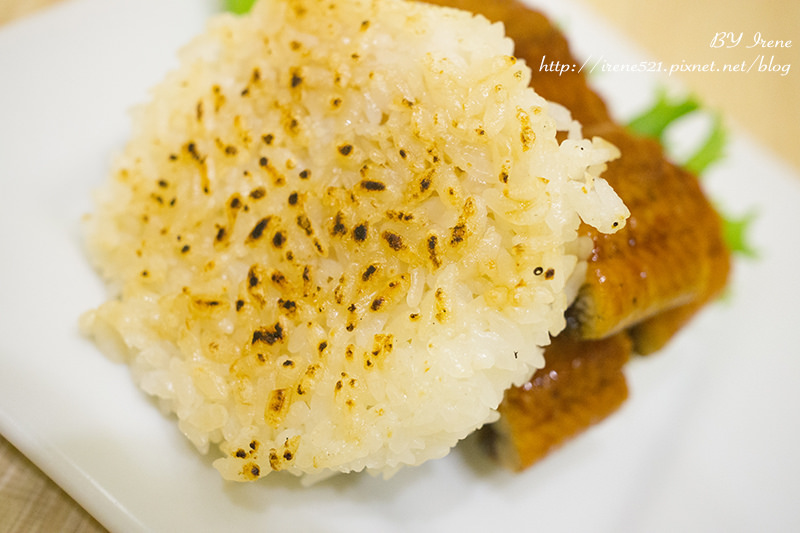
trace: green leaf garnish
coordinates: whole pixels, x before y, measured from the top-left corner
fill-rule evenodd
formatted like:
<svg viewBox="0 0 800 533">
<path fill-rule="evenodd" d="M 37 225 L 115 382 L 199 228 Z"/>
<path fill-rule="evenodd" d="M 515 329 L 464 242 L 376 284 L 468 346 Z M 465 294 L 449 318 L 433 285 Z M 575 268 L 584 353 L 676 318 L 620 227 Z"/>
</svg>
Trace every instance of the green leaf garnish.
<svg viewBox="0 0 800 533">
<path fill-rule="evenodd" d="M 224 4 L 225 10 L 226 10 L 235 14 L 244 14 L 249 12 L 256 0 L 225 0 Z"/>
<path fill-rule="evenodd" d="M 628 123 L 628 128 L 641 135 L 662 140 L 667 127 L 677 119 L 700 108 L 700 102 L 692 95 L 678 99 L 672 99 L 667 95 L 667 91 L 662 88 L 658 92 L 656 101 L 650 109 L 637 116 Z"/>
<path fill-rule="evenodd" d="M 719 115 L 715 115 L 713 120 L 712 129 L 702 146 L 697 149 L 693 155 L 689 157 L 683 165 L 684 168 L 698 176 L 702 174 L 709 166 L 721 160 L 725 157 L 725 150 L 727 143 L 727 132 L 724 127 L 721 119 Z"/>
<path fill-rule="evenodd" d="M 658 90 L 655 103 L 648 109 L 628 122 L 628 128 L 635 133 L 656 139 L 666 149 L 668 148 L 665 142 L 666 133 L 670 126 L 683 116 L 702 110 L 700 102 L 693 96 L 669 98 L 666 89 L 662 87 Z M 729 138 L 719 115 L 714 115 L 711 130 L 703 143 L 681 166 L 694 175 L 699 177 L 708 167 L 724 158 Z M 758 257 L 758 253 L 748 240 L 748 233 L 753 221 L 757 218 L 757 213 L 751 212 L 738 218 L 727 214 L 717 205 L 716 209 L 723 221 L 723 238 L 731 253 L 753 259 Z"/>
<path fill-rule="evenodd" d="M 724 239 L 731 252 L 737 254 L 750 258 L 758 258 L 758 252 L 749 244 L 748 234 L 753 222 L 757 217 L 757 213 L 752 211 L 738 218 L 736 218 L 722 214 L 723 222 L 723 233 Z"/>
</svg>

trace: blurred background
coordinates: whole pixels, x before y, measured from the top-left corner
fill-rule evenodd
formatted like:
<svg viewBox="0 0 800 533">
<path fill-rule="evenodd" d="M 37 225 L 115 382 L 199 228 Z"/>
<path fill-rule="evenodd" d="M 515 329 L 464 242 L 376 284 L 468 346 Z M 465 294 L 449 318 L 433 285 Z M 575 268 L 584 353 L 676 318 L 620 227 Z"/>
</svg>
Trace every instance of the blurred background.
<svg viewBox="0 0 800 533">
<path fill-rule="evenodd" d="M 793 0 L 776 0 L 728 2 L 721 0 L 674 0 L 670 2 L 647 1 L 633 2 L 622 0 L 581 0 L 603 15 L 606 20 L 657 60 L 670 64 L 682 62 L 703 64 L 713 61 L 717 64 L 736 63 L 764 54 L 766 62 L 774 56 L 773 65 L 790 66 L 785 76 L 780 72 L 715 73 L 702 72 L 678 74 L 678 79 L 698 95 L 707 106 L 722 111 L 725 116 L 763 144 L 792 164 L 796 172 L 800 170 L 800 36 L 800 3 Z M 710 44 L 717 32 L 744 33 L 740 44 L 733 48 L 712 48 Z M 758 32 L 765 41 L 791 41 L 791 47 L 779 48 L 746 47 L 752 45 Z"/>
</svg>

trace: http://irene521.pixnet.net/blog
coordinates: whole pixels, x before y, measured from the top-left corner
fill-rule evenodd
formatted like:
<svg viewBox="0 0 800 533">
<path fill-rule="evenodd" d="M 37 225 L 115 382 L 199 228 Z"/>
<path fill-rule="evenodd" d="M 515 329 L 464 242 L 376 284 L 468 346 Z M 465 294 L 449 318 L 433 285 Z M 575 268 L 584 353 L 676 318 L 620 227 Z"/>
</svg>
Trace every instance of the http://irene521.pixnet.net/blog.
<svg viewBox="0 0 800 533">
<path fill-rule="evenodd" d="M 792 68 L 790 63 L 782 61 L 780 51 L 792 48 L 793 44 L 791 40 L 777 39 L 768 39 L 759 32 L 748 35 L 743 32 L 720 31 L 714 33 L 708 45 L 710 49 L 740 49 L 743 55 L 735 60 L 719 61 L 714 59 L 698 62 L 694 62 L 688 59 L 673 62 L 655 61 L 641 61 L 633 63 L 625 63 L 613 62 L 601 54 L 591 54 L 581 63 L 567 63 L 542 57 L 539 67 L 540 72 L 554 72 L 560 75 L 574 71 L 591 73 L 602 72 L 660 72 L 669 75 L 684 72 L 717 72 L 773 74 L 786 77 Z"/>
</svg>

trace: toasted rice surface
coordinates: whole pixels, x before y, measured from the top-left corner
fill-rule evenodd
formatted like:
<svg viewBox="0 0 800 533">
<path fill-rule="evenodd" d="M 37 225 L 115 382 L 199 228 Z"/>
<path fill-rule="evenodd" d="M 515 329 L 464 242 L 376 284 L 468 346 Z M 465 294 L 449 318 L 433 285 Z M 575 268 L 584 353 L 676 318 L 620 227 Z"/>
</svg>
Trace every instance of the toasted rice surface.
<svg viewBox="0 0 800 533">
<path fill-rule="evenodd" d="M 528 88 L 529 68 L 516 58 L 501 26 L 464 12 L 397 0 L 262 0 L 247 17 L 216 16 L 207 31 L 182 51 L 180 64 L 135 112 L 133 136 L 115 164 L 111 180 L 98 192 L 97 209 L 87 220 L 87 244 L 96 265 L 109 284 L 113 297 L 83 317 L 83 325 L 105 350 L 127 361 L 139 386 L 177 416 L 181 430 L 203 453 L 214 443 L 222 452 L 215 465 L 226 479 L 253 480 L 275 470 L 314 475 L 364 470 L 387 473 L 446 454 L 458 440 L 497 417 L 496 408 L 508 386 L 522 383 L 543 363 L 541 347 L 564 327 L 564 312 L 582 278 L 589 244 L 576 236 L 581 219 L 608 232 L 623 225 L 628 212 L 598 173 L 617 151 L 601 139 L 585 140 L 563 109 L 547 103 Z M 558 143 L 557 130 L 569 131 L 568 139 Z"/>
</svg>

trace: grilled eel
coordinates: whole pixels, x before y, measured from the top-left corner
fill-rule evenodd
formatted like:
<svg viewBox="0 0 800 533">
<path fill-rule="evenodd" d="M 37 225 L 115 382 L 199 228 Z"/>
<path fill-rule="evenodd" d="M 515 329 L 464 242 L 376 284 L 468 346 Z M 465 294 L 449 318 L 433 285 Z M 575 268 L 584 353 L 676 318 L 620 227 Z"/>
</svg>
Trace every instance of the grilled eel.
<svg viewBox="0 0 800 533">
<path fill-rule="evenodd" d="M 500 407 L 501 418 L 484 432 L 500 462 L 515 470 L 522 470 L 617 409 L 626 400 L 628 392 L 623 369 L 632 354 L 647 355 L 662 348 L 703 306 L 716 297 L 726 284 L 730 268 L 730 254 L 723 241 L 721 220 L 701 189 L 696 177 L 668 160 L 657 141 L 636 136 L 614 121 L 602 99 L 590 89 L 584 76 L 579 71 L 543 72 L 535 68 L 543 59 L 578 65 L 563 34 L 542 14 L 515 0 L 428 0 L 432 3 L 469 10 L 505 24 L 506 32 L 516 43 L 515 55 L 532 66 L 532 86 L 542 97 L 566 106 L 582 125 L 585 137 L 600 136 L 615 144 L 623 154 L 603 174 L 632 212 L 625 228 L 612 235 L 602 235 L 586 226 L 581 231 L 592 238 L 594 245 L 585 282 L 567 315 L 568 327 L 545 350 L 546 365 L 525 385 L 508 390 Z"/>
</svg>

